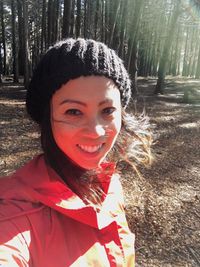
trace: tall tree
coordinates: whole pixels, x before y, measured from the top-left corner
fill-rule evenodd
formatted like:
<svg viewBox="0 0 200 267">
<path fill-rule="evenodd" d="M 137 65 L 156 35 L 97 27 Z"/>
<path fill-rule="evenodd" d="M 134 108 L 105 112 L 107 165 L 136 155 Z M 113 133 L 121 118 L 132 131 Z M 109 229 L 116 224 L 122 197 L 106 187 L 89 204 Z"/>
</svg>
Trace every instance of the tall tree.
<svg viewBox="0 0 200 267">
<path fill-rule="evenodd" d="M 76 24 L 78 17 L 78 9 L 76 13 L 76 0 L 72 0 L 71 12 L 70 27 L 70 36 L 74 36 L 75 34 L 77 37 L 75 30 L 76 32 Z M 77 4 L 77 10 L 78 8 L 78 2 Z"/>
<path fill-rule="evenodd" d="M 14 82 L 18 82 L 19 77 L 18 66 L 18 59 L 16 43 L 16 33 L 15 24 L 16 20 L 15 15 L 15 1 L 13 0 L 11 0 L 11 4 L 12 26 L 12 47 L 13 63 L 13 70 L 14 78 Z"/>
<path fill-rule="evenodd" d="M 43 0 L 42 3 L 42 18 L 41 33 L 41 45 L 40 50 L 42 54 L 44 50 L 46 50 L 47 39 L 46 34 L 46 0 Z"/>
<path fill-rule="evenodd" d="M 81 32 L 81 0 L 77 0 L 77 11 L 76 24 L 76 28 L 75 26 L 76 30 L 76 37 L 79 37 Z"/>
<path fill-rule="evenodd" d="M 163 93 L 163 88 L 166 71 L 168 60 L 168 58 L 174 35 L 176 27 L 176 23 L 180 14 L 180 4 L 178 0 L 177 3 L 175 5 L 171 19 L 169 26 L 169 27 L 166 40 L 165 41 L 163 51 L 159 64 L 158 74 L 158 78 L 155 90 L 155 94 Z"/>
<path fill-rule="evenodd" d="M 2 76 L 3 72 L 2 61 L 2 55 L 0 52 L 0 83 L 2 83 Z M 1 49 L 1 41 L 0 43 L 0 51 Z"/>
<path fill-rule="evenodd" d="M 25 47 L 24 49 L 23 34 L 24 25 L 23 18 L 23 9 L 22 2 L 21 0 L 17 0 L 17 5 L 18 23 L 18 41 L 19 39 L 18 48 L 18 63 L 19 75 L 24 75 L 24 66 L 25 68 L 24 61 L 25 63 L 24 55 L 25 57 L 24 53 Z"/>
<path fill-rule="evenodd" d="M 98 28 L 99 20 L 100 6 L 100 1 L 98 0 L 96 2 L 95 16 L 94 23 L 94 39 L 99 39 L 97 38 L 98 36 Z"/>
<path fill-rule="evenodd" d="M 110 26 L 109 24 L 110 31 L 109 42 L 109 46 L 114 48 L 117 49 L 119 42 L 119 40 L 117 40 L 118 34 L 117 23 L 119 16 L 121 4 L 121 0 L 118 0 L 114 1 L 110 1 L 110 9 L 109 7 L 110 15 Z"/>
<path fill-rule="evenodd" d="M 24 56 L 24 83 L 25 87 L 27 87 L 29 82 L 29 76 L 30 74 L 29 69 L 30 71 L 29 52 L 28 35 L 28 4 L 26 0 L 24 0 L 22 1 L 23 13 L 23 38 Z"/>
<path fill-rule="evenodd" d="M 200 24 L 200 20 L 192 11 L 192 6 L 181 1 L 165 0 L 154 1 L 150 0 L 50 0 L 32 0 L 26 1 L 28 9 L 26 30 L 28 30 L 27 45 L 25 50 L 24 33 L 24 13 L 23 8 L 24 0 L 0 0 L 0 8 L 3 12 L 0 13 L 0 34 L 1 52 L 4 72 L 7 65 L 10 72 L 18 63 L 14 63 L 13 68 L 11 64 L 15 60 L 12 56 L 18 53 L 19 67 L 20 76 L 25 74 L 25 55 L 24 51 L 30 51 L 31 67 L 33 68 L 46 48 L 57 40 L 71 36 L 76 37 L 82 36 L 99 40 L 114 48 L 119 55 L 123 58 L 133 80 L 133 85 L 136 80 L 137 74 L 145 76 L 158 75 L 158 84 L 163 82 L 163 77 L 167 74 L 174 75 L 181 74 L 182 68 L 185 75 L 199 76 L 199 63 L 198 59 L 199 47 L 199 40 L 195 37 L 200 34 L 194 27 L 198 28 Z M 11 1 L 17 4 L 16 25 L 18 25 L 18 31 L 13 32 L 13 22 L 11 14 Z M 174 24 L 172 23 L 173 13 L 175 3 L 181 4 L 184 10 L 179 18 L 175 17 Z M 188 42 L 185 35 L 187 27 L 188 29 Z M 190 0 L 191 3 L 199 3 L 195 0 Z M 182 52 L 187 48 L 185 53 Z"/>
<path fill-rule="evenodd" d="M 197 63 L 195 75 L 195 78 L 198 79 L 200 78 L 200 43 L 199 45 L 198 54 Z"/>
<path fill-rule="evenodd" d="M 63 20 L 62 37 L 63 38 L 69 37 L 70 29 L 71 12 L 72 6 L 72 0 L 64 0 L 64 9 Z"/>
<path fill-rule="evenodd" d="M 53 19 L 53 24 L 52 31 L 53 29 L 52 38 L 52 42 L 55 43 L 57 39 L 58 41 L 59 37 L 59 30 L 58 32 L 59 28 L 59 0 L 54 0 L 53 3 L 53 16 L 52 21 Z"/>
<path fill-rule="evenodd" d="M 105 22 L 106 14 L 106 6 L 105 1 L 101 1 L 100 3 L 101 7 L 101 16 L 100 25 L 100 29 L 101 41 L 105 43 L 106 33 L 106 26 Z"/>
<path fill-rule="evenodd" d="M 187 76 L 188 70 L 188 58 L 189 48 L 189 44 L 190 32 L 188 27 L 187 26 L 186 37 L 186 38 L 184 50 L 183 63 L 183 67 L 182 74 L 183 76 Z"/>
<path fill-rule="evenodd" d="M 123 58 L 125 58 L 125 39 L 127 31 L 127 19 L 125 19 L 127 15 L 128 9 L 128 0 L 124 0 L 123 2 L 122 0 L 122 4 L 121 21 L 119 31 L 120 31 L 119 36 L 120 34 L 119 41 L 120 41 L 119 46 L 119 55 Z"/>
<path fill-rule="evenodd" d="M 53 13 L 55 12 L 53 8 L 53 0 L 48 0 L 48 23 L 47 38 L 47 46 L 49 47 L 53 42 Z"/>
<path fill-rule="evenodd" d="M 137 90 L 137 74 L 138 66 L 137 68 L 138 52 L 138 35 L 137 37 L 138 31 L 138 27 L 140 19 L 141 13 L 142 8 L 144 4 L 144 0 L 135 0 L 135 10 L 134 15 L 131 24 L 132 31 L 130 28 L 130 37 L 128 43 L 128 50 L 127 67 L 129 72 L 130 72 L 133 82 L 133 92 L 136 92 Z"/>
<path fill-rule="evenodd" d="M 3 75 L 7 74 L 8 73 L 7 70 L 7 54 L 6 43 L 5 28 L 4 12 L 4 1 L 2 0 L 0 1 L 0 5 L 1 23 L 2 39 L 3 53 Z"/>
</svg>

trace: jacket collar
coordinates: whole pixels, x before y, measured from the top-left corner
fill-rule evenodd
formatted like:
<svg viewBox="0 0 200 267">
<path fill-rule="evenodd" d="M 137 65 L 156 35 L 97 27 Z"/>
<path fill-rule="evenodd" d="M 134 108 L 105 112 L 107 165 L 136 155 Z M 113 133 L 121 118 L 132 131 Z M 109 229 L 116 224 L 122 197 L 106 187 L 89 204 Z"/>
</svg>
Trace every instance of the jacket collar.
<svg viewBox="0 0 200 267">
<path fill-rule="evenodd" d="M 115 216 L 109 209 L 110 205 L 107 203 L 111 203 L 114 196 L 115 184 L 117 175 L 114 175 L 115 169 L 115 165 L 112 163 L 105 163 L 101 165 L 102 172 L 99 176 L 100 181 L 103 181 L 102 185 L 105 195 L 101 209 L 98 210 L 91 206 L 87 205 L 73 192 L 67 186 L 62 180 L 54 171 L 54 170 L 46 165 L 44 159 L 44 155 L 39 155 L 15 173 L 9 178 L 4 179 L 3 185 L 0 184 L 0 194 L 3 199 L 29 201 L 35 203 L 41 203 L 71 218 L 96 228 L 101 229 L 113 222 Z"/>
</svg>

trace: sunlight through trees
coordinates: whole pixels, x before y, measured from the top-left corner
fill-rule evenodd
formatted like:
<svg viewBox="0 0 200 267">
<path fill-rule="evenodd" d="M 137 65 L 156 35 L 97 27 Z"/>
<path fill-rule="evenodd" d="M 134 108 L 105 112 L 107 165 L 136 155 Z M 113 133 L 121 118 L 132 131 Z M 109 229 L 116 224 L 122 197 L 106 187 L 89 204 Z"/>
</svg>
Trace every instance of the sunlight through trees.
<svg viewBox="0 0 200 267">
<path fill-rule="evenodd" d="M 158 78 L 155 93 L 162 93 L 164 79 L 166 75 L 181 76 L 196 78 L 200 78 L 200 5 L 198 1 L 194 0 L 170 0 L 168 1 L 136 0 L 39 0 L 35 1 L 31 0 L 27 1 L 23 0 L 1 0 L 0 9 L 0 70 L 1 76 L 14 74 L 14 82 L 18 81 L 19 75 L 24 77 L 25 84 L 27 84 L 33 70 L 44 51 L 57 40 L 69 37 L 77 37 L 92 38 L 104 42 L 116 50 L 123 59 L 131 75 L 133 82 L 133 90 L 136 90 L 136 80 L 137 76 L 152 76 Z"/>
</svg>

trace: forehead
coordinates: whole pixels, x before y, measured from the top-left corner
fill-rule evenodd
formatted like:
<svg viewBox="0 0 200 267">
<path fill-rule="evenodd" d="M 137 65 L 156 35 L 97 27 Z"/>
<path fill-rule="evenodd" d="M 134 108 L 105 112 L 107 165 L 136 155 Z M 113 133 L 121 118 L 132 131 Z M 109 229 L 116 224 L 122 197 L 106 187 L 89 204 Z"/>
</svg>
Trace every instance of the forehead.
<svg viewBox="0 0 200 267">
<path fill-rule="evenodd" d="M 95 102 L 98 101 L 103 101 L 106 99 L 115 102 L 121 103 L 120 98 L 120 93 L 117 86 L 115 84 L 112 80 L 107 78 L 103 76 L 92 76 L 82 77 L 81 75 L 81 77 L 71 80 L 62 86 L 61 87 L 61 88 L 57 90 L 53 96 L 52 101 L 56 103 L 62 102 L 62 101 L 66 99 L 77 100 L 82 101 L 87 103 L 89 101 Z"/>
</svg>

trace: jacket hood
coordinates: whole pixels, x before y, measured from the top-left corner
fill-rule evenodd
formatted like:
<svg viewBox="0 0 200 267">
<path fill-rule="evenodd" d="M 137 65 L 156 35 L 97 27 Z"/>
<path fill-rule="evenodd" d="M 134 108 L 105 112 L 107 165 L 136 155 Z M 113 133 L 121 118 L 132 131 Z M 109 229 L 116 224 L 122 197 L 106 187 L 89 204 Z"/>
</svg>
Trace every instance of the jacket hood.
<svg viewBox="0 0 200 267">
<path fill-rule="evenodd" d="M 101 229 L 113 222 L 119 210 L 119 198 L 121 198 L 120 193 L 116 194 L 116 189 L 121 186 L 119 182 L 118 175 L 114 174 L 115 168 L 114 163 L 105 163 L 101 165 L 103 172 L 100 174 L 99 179 L 102 185 L 105 195 L 101 209 L 97 210 L 93 207 L 84 203 L 75 193 L 70 190 L 60 177 L 56 174 L 54 170 L 45 164 L 44 157 L 43 155 L 39 155 L 9 177 L 1 178 L 0 181 L 0 199 L 2 203 L 11 203 L 18 206 L 20 205 L 20 208 L 14 209 L 14 214 L 8 214 L 4 211 L 3 218 L 11 216 L 21 216 L 22 214 L 30 212 L 30 207 L 36 207 L 47 206 L 71 218 L 96 228 Z M 118 203 L 118 207 L 114 207 L 113 203 Z M 0 217 L 2 217 L 2 212 L 0 211 Z M 119 197 L 116 199 L 116 195 Z"/>
</svg>

